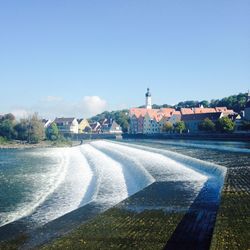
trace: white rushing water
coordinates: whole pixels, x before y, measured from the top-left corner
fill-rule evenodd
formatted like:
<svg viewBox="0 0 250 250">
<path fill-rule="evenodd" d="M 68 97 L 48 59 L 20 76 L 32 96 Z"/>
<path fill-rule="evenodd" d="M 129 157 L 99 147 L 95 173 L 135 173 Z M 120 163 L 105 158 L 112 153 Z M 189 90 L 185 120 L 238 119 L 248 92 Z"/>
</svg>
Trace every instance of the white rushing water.
<svg viewBox="0 0 250 250">
<path fill-rule="evenodd" d="M 183 164 L 178 163 L 170 158 L 163 155 L 162 152 L 149 148 L 144 147 L 144 150 L 132 146 L 123 145 L 116 143 L 112 143 L 105 141 L 99 141 L 90 143 L 97 148 L 108 154 L 112 155 L 112 157 L 117 157 L 121 160 L 126 161 L 132 161 L 137 162 L 138 165 L 143 166 L 144 171 L 146 170 L 156 177 L 157 181 L 194 181 L 199 180 L 203 182 L 207 180 L 207 177 L 187 167 Z M 150 149 L 152 152 L 145 151 L 145 149 Z M 136 174 L 140 178 L 137 173 L 133 173 Z"/>
<path fill-rule="evenodd" d="M 29 153 L 36 157 L 53 159 L 50 166 L 43 171 L 27 175 L 26 181 L 32 184 L 34 188 L 32 194 L 27 194 L 27 198 L 24 202 L 20 202 L 13 210 L 1 213 L 0 226 L 27 216 L 28 221 L 36 225 L 42 225 L 92 201 L 101 205 L 106 209 L 118 203 L 133 194 L 141 190 L 155 181 L 183 181 L 183 183 L 190 183 L 190 188 L 196 195 L 199 191 L 211 175 L 221 175 L 221 181 L 224 177 L 224 169 L 221 169 L 217 166 L 165 150 L 130 144 L 104 141 L 95 141 L 77 147 L 34 151 Z"/>
<path fill-rule="evenodd" d="M 24 174 L 20 170 L 20 179 L 25 183 L 26 180 L 29 184 L 34 186 L 34 191 L 27 193 L 27 198 L 10 211 L 1 213 L 1 222 L 0 226 L 2 226 L 18 219 L 26 216 L 30 214 L 45 201 L 48 196 L 54 192 L 54 191 L 63 180 L 65 178 L 68 161 L 68 155 L 64 154 L 62 150 L 53 149 L 49 153 L 48 151 L 44 152 L 38 151 L 40 152 L 34 152 L 27 154 L 27 158 L 31 154 L 37 157 L 53 157 L 55 161 L 51 165 L 51 167 L 49 171 L 39 173 L 35 174 Z M 18 176 L 14 176 L 14 178 L 18 179 Z"/>
<path fill-rule="evenodd" d="M 113 159 L 97 150 L 90 145 L 81 146 L 82 153 L 86 156 L 88 160 L 90 165 L 94 169 L 95 173 L 96 180 L 91 188 L 94 192 L 93 199 L 98 202 L 112 205 L 115 204 L 124 199 L 128 196 L 127 188 L 122 171 L 122 167 L 120 163 L 114 160 Z"/>
<path fill-rule="evenodd" d="M 88 189 L 90 184 L 93 177 L 93 173 L 86 159 L 79 149 L 80 148 L 68 148 L 62 149 L 63 156 L 67 158 L 67 162 L 65 168 L 65 172 L 63 178 L 60 178 L 60 174 L 58 179 L 59 183 L 47 199 L 36 208 L 35 212 L 31 215 L 30 219 L 34 221 L 39 221 L 39 224 L 43 224 L 47 222 L 55 219 L 75 209 L 81 205 L 85 204 L 91 200 L 91 197 L 88 197 L 83 203 L 83 197 L 87 196 Z"/>
<path fill-rule="evenodd" d="M 216 164 L 204 161 L 197 159 L 184 155 L 164 149 L 159 149 L 142 145 L 129 144 L 129 147 L 127 143 L 116 143 L 114 144 L 121 145 L 130 148 L 138 149 L 140 150 L 158 153 L 165 156 L 170 159 L 183 165 L 190 170 L 194 170 L 197 174 L 197 172 L 202 174 L 208 177 L 212 177 L 217 179 L 220 183 L 221 186 L 223 184 L 227 169 L 226 167 Z M 193 178 L 190 175 L 189 178 Z"/>
</svg>

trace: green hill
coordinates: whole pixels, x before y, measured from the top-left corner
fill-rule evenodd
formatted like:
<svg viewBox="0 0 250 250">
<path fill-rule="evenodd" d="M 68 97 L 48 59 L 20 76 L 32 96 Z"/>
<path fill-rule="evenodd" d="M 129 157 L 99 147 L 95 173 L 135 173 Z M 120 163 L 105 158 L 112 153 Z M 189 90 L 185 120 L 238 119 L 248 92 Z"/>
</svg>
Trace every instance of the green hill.
<svg viewBox="0 0 250 250">
<path fill-rule="evenodd" d="M 202 105 L 205 107 L 227 107 L 228 109 L 232 109 L 237 112 L 241 112 L 244 108 L 247 100 L 247 93 L 240 93 L 236 95 L 232 95 L 221 99 L 213 99 L 210 101 L 205 100 L 199 101 L 190 100 L 181 102 L 175 105 L 164 104 L 162 105 L 153 104 L 153 108 L 158 109 L 163 107 L 164 108 L 170 107 L 180 111 L 181 108 L 185 108 L 200 107 L 198 106 Z M 112 111 L 110 112 L 106 111 L 102 113 L 90 118 L 89 120 L 90 122 L 99 121 L 106 118 L 107 119 L 112 119 L 116 121 L 122 128 L 124 132 L 128 132 L 129 120 L 129 111 L 130 110 L 126 109 L 124 110 Z M 144 106 L 139 106 L 142 107 Z"/>
</svg>

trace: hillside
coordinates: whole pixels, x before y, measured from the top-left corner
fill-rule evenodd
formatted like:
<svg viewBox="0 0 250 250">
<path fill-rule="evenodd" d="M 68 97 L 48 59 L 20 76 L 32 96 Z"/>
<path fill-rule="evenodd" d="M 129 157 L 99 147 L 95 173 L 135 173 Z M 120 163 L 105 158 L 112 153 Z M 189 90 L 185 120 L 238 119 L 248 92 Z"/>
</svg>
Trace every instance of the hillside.
<svg viewBox="0 0 250 250">
<path fill-rule="evenodd" d="M 198 106 L 202 105 L 205 107 L 220 107 L 224 106 L 235 111 L 239 113 L 240 112 L 244 109 L 247 99 L 247 93 L 238 93 L 240 94 L 228 96 L 221 99 L 213 99 L 210 101 L 205 100 L 199 101 L 189 100 L 181 102 L 175 105 L 164 104 L 162 105 L 153 104 L 153 108 L 155 109 L 171 107 L 171 108 L 175 108 L 177 110 L 181 110 L 179 109 L 183 108 L 200 107 Z M 105 118 L 108 119 L 112 119 L 116 121 L 122 128 L 124 132 L 127 132 L 129 124 L 129 111 L 130 110 L 126 109 L 125 110 L 121 110 L 115 111 L 110 112 L 106 111 L 102 113 L 90 118 L 89 120 L 90 122 L 99 121 Z M 139 106 L 142 107 L 144 106 Z"/>
</svg>

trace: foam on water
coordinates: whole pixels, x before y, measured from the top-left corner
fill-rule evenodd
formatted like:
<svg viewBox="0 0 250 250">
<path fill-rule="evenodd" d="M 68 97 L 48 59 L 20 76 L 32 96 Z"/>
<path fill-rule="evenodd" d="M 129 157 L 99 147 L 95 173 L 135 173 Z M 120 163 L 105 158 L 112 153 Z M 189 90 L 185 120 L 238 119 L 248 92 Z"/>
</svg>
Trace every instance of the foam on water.
<svg viewBox="0 0 250 250">
<path fill-rule="evenodd" d="M 93 142 L 90 144 L 107 155 L 113 159 L 120 163 L 122 170 L 126 183 L 128 194 L 131 195 L 147 186 L 155 181 L 155 179 L 148 172 L 140 162 L 134 157 L 125 153 L 118 152 L 115 148 L 109 149 L 110 143 L 107 143 L 103 141 L 99 141 L 97 142 Z"/>
<path fill-rule="evenodd" d="M 64 180 L 60 183 L 47 200 L 42 203 L 30 217 L 30 219 L 34 221 L 39 222 L 40 225 L 57 218 L 85 204 L 91 200 L 91 196 L 88 196 L 88 189 L 92 179 L 93 173 L 85 157 L 81 152 L 79 147 L 75 147 L 73 148 L 69 148 L 63 149 L 63 155 L 68 157 L 67 165 L 67 169 Z"/>
<path fill-rule="evenodd" d="M 187 156 L 174 152 L 164 149 L 158 149 L 153 147 L 149 147 L 141 145 L 135 144 L 129 144 L 129 148 L 130 147 L 138 149 L 145 151 L 148 151 L 158 153 L 170 158 L 188 167 L 189 168 L 199 172 L 200 173 L 209 177 L 216 177 L 220 183 L 221 187 L 223 184 L 227 169 L 224 167 L 213 163 L 207 162 Z M 128 145 L 127 143 L 115 142 L 114 144 L 120 145 L 128 147 L 127 145 Z"/>
<path fill-rule="evenodd" d="M 58 164 L 55 164 L 51 170 L 45 173 L 31 174 L 32 175 L 23 176 L 24 178 L 28 178 L 29 182 L 34 182 L 34 186 L 36 186 L 35 183 L 41 184 L 40 187 L 35 190 L 31 193 L 27 194 L 27 199 L 19 204 L 11 211 L 5 212 L 0 213 L 1 221 L 0 227 L 4 225 L 19 219 L 28 215 L 35 211 L 35 209 L 45 201 L 48 196 L 54 192 L 54 191 L 63 180 L 65 178 L 67 165 L 68 165 L 68 159 L 67 155 L 64 155 L 61 150 L 56 150 L 56 149 L 49 152 L 36 152 L 36 154 L 40 154 L 40 156 L 46 154 L 50 154 L 51 157 L 58 159 Z"/>
<path fill-rule="evenodd" d="M 119 202 L 124 199 L 128 196 L 127 188 L 122 170 L 122 165 L 118 162 L 106 155 L 94 148 L 90 145 L 86 144 L 86 145 L 81 146 L 81 150 L 87 159 L 91 167 L 95 174 L 95 178 L 88 190 L 92 193 L 92 199 L 96 202 L 101 203 L 104 205 L 111 206 Z"/>
<path fill-rule="evenodd" d="M 117 143 L 112 143 L 105 141 L 99 141 L 97 142 L 93 142 L 92 145 L 105 152 L 113 157 L 118 157 L 122 162 L 132 161 L 136 162 L 141 168 L 146 169 L 155 177 L 157 181 L 195 181 L 199 180 L 203 182 L 207 180 L 206 176 L 195 171 L 189 168 L 184 165 L 177 162 L 170 158 L 163 155 L 158 152 L 150 152 L 144 150 L 129 146 L 125 145 L 120 145 Z M 136 173 L 133 173 L 138 179 L 141 176 Z"/>
</svg>

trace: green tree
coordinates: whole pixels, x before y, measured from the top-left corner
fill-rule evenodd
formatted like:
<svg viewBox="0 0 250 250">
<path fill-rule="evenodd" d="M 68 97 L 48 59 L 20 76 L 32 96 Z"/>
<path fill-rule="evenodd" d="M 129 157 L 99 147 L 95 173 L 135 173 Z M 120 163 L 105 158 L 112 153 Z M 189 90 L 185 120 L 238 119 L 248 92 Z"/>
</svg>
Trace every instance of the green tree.
<svg viewBox="0 0 250 250">
<path fill-rule="evenodd" d="M 209 103 L 207 100 L 204 100 L 199 103 L 199 104 L 203 106 L 205 108 L 209 107 L 210 104 Z"/>
<path fill-rule="evenodd" d="M 29 138 L 31 143 L 37 143 L 45 138 L 45 133 L 44 124 L 43 124 L 41 119 L 39 118 L 37 113 L 33 114 L 30 120 L 31 129 L 30 132 L 30 136 Z"/>
<path fill-rule="evenodd" d="M 26 125 L 27 123 L 27 141 L 30 143 L 37 143 L 44 139 L 45 135 L 44 126 L 41 119 L 39 118 L 37 113 L 35 113 L 28 118 L 29 119 L 24 119 L 23 121 Z"/>
<path fill-rule="evenodd" d="M 7 138 L 9 140 L 14 139 L 16 135 L 14 128 L 14 124 L 13 121 L 9 120 L 10 119 L 5 119 L 0 122 L 0 136 Z"/>
<path fill-rule="evenodd" d="M 21 119 L 19 123 L 16 124 L 14 128 L 16 132 L 17 136 L 17 139 L 20 140 L 28 140 L 28 120 L 26 119 Z"/>
<path fill-rule="evenodd" d="M 174 128 L 172 123 L 168 122 L 166 122 L 163 126 L 163 130 L 162 128 L 163 132 L 172 132 Z"/>
<path fill-rule="evenodd" d="M 160 109 L 161 107 L 161 105 L 153 104 L 152 107 L 154 109 Z"/>
<path fill-rule="evenodd" d="M 9 114 L 5 114 L 2 119 L 2 120 L 6 120 L 15 121 L 15 116 L 11 113 L 7 113 Z"/>
<path fill-rule="evenodd" d="M 237 112 L 239 112 L 244 109 L 247 99 L 247 93 L 240 93 L 237 95 L 232 95 L 219 100 L 211 100 L 210 106 L 213 107 L 220 106 L 224 106 L 228 108 L 228 109 L 232 109 Z"/>
<path fill-rule="evenodd" d="M 185 123 L 183 121 L 179 121 L 175 123 L 174 128 L 176 132 L 181 134 L 186 128 Z"/>
<path fill-rule="evenodd" d="M 216 123 L 216 130 L 220 132 L 233 132 L 235 127 L 235 123 L 228 117 L 221 117 L 223 118 L 219 118 Z"/>
<path fill-rule="evenodd" d="M 0 145 L 3 144 L 7 143 L 9 141 L 4 137 L 0 136 Z"/>
<path fill-rule="evenodd" d="M 199 127 L 199 130 L 209 132 L 215 131 L 215 123 L 211 120 L 208 118 L 205 119 L 200 123 L 198 127 Z"/>
<path fill-rule="evenodd" d="M 199 102 L 198 101 L 188 100 L 189 101 L 180 102 L 176 105 L 174 105 L 178 108 L 177 109 L 183 108 L 187 108 L 198 107 L 199 106 Z"/>
<path fill-rule="evenodd" d="M 53 122 L 46 130 L 46 135 L 47 139 L 54 141 L 59 139 L 59 131 L 57 126 L 56 123 Z"/>
</svg>

